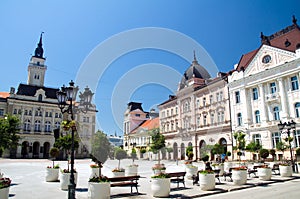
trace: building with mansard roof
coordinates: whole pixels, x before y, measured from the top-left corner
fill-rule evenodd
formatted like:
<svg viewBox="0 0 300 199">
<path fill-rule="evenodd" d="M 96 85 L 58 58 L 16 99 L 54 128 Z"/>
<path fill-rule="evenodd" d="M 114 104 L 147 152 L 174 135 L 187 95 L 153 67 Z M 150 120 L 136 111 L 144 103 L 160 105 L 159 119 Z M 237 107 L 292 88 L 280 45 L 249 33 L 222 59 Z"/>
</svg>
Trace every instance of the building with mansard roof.
<svg viewBox="0 0 300 199">
<path fill-rule="evenodd" d="M 0 93 L 0 117 L 2 117 L 6 114 L 16 115 L 20 117 L 21 124 L 19 134 L 21 138 L 16 152 L 10 152 L 10 157 L 25 158 L 48 158 L 50 149 L 53 145 L 55 141 L 54 136 L 54 130 L 59 129 L 63 117 L 59 108 L 58 109 L 56 93 L 59 89 L 47 87 L 44 85 L 47 68 L 42 41 L 42 33 L 40 39 L 33 55 L 30 60 L 28 67 L 28 77 L 27 84 L 19 84 L 17 91 L 13 86 L 8 94 L 4 92 Z M 93 104 L 92 110 L 85 113 L 79 113 L 75 115 L 75 119 L 79 124 L 79 136 L 81 140 L 79 149 L 75 152 L 77 157 L 87 157 L 91 147 L 90 143 L 92 134 L 95 132 L 96 108 Z M 65 132 L 60 131 L 60 134 L 64 134 Z M 5 154 L 9 157 L 9 152 Z"/>
<path fill-rule="evenodd" d="M 298 130 L 300 121 L 300 92 L 299 88 L 300 68 L 300 28 L 297 23 L 297 19 L 293 16 L 292 24 L 277 32 L 268 36 L 261 33 L 261 45 L 256 49 L 242 56 L 235 69 L 229 72 L 228 81 L 229 93 L 231 101 L 231 115 L 233 131 L 246 133 L 246 140 L 247 144 L 252 141 L 261 143 L 265 149 L 276 149 L 277 142 L 282 141 L 283 134 L 279 130 L 277 125 L 280 121 L 287 122 L 292 120 L 297 123 L 295 132 L 292 132 L 293 141 L 292 142 L 292 149 L 300 147 L 300 130 Z M 289 152 L 284 153 L 277 151 L 277 159 L 286 158 L 290 158 Z M 245 153 L 244 159 L 251 158 L 249 153 Z"/>
<path fill-rule="evenodd" d="M 159 109 L 160 129 L 162 134 L 165 135 L 167 147 L 173 148 L 173 154 L 171 158 L 175 160 L 180 159 L 182 160 L 187 159 L 186 155 L 186 147 L 193 146 L 194 157 L 195 161 L 201 159 L 209 151 L 206 151 L 206 146 L 218 143 L 224 146 L 226 151 L 231 151 L 232 142 L 231 137 L 229 102 L 227 88 L 226 77 L 221 72 L 218 77 L 212 78 L 204 67 L 199 64 L 194 53 L 194 59 L 183 75 L 178 87 L 176 95 L 169 96 L 169 99 L 159 105 Z M 212 160 L 215 158 L 213 154 L 209 154 Z"/>
</svg>

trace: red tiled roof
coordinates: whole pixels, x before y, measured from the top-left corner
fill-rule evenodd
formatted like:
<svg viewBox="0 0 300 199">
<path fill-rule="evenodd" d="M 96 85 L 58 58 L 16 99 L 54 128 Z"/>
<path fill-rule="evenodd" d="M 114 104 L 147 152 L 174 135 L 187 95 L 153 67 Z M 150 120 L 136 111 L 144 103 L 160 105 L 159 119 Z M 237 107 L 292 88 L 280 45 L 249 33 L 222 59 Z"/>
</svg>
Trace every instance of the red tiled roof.
<svg viewBox="0 0 300 199">
<path fill-rule="evenodd" d="M 8 98 L 10 96 L 9 92 L 0 92 L 0 97 L 4 98 Z"/>
<path fill-rule="evenodd" d="M 262 41 L 261 40 L 263 46 L 263 44 L 289 51 L 294 52 L 300 44 L 300 27 L 293 20 L 293 24 L 269 36 L 264 36 L 263 34 L 261 35 Z M 242 56 L 240 60 L 236 69 L 237 71 L 241 71 L 242 69 L 246 69 L 249 64 L 260 48 L 257 49 L 252 51 Z"/>
<path fill-rule="evenodd" d="M 133 130 L 132 130 L 131 134 L 133 134 L 137 132 L 138 130 L 138 129 L 142 128 L 143 129 L 151 130 L 155 128 L 159 128 L 159 117 L 155 117 L 157 118 L 147 120 L 141 123 L 138 127 Z"/>
</svg>

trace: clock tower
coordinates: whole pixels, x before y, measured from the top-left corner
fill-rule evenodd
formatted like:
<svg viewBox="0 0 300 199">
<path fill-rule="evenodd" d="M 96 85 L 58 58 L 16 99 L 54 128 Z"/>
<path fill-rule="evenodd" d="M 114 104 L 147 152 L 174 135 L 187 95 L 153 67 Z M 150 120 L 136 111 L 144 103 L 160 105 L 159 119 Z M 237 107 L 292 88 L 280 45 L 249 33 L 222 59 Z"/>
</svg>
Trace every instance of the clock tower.
<svg viewBox="0 0 300 199">
<path fill-rule="evenodd" d="M 43 87 L 44 85 L 45 74 L 47 67 L 45 64 L 45 60 L 46 60 L 43 56 L 42 37 L 43 31 L 40 36 L 40 39 L 36 49 L 35 50 L 34 56 L 31 57 L 30 62 L 28 66 L 28 81 L 27 83 L 28 85 L 39 86 Z"/>
</svg>

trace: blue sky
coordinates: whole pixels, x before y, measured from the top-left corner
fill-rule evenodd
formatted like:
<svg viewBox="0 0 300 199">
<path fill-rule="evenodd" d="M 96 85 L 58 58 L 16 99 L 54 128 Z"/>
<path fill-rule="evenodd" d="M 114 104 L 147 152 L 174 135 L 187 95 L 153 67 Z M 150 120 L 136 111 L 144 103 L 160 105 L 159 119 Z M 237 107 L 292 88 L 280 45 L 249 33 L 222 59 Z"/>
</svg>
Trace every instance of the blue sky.
<svg viewBox="0 0 300 199">
<path fill-rule="evenodd" d="M 215 64 L 219 71 L 230 71 L 239 60 L 241 55 L 260 47 L 260 32 L 269 35 L 291 24 L 292 15 L 296 15 L 300 24 L 300 2 L 296 0 L 276 1 L 267 0 L 263 1 L 257 0 L 246 1 L 232 0 L 224 1 L 218 0 L 203 1 L 193 0 L 188 1 L 164 0 L 141 1 L 137 0 L 84 1 L 58 0 L 46 1 L 30 0 L 26 1 L 2 0 L 0 4 L 0 44 L 1 70 L 0 91 L 9 91 L 9 87 L 17 87 L 19 83 L 27 83 L 27 66 L 38 41 L 40 33 L 44 30 L 43 41 L 44 52 L 48 68 L 46 74 L 45 86 L 57 88 L 77 77 L 81 68 L 88 62 L 89 56 L 95 54 L 98 58 L 100 68 L 103 59 L 123 48 L 124 42 L 130 47 L 136 40 L 126 40 L 108 47 L 104 53 L 96 55 L 96 50 L 102 46 L 107 41 L 127 31 L 151 27 L 171 30 L 190 38 L 202 46 L 210 56 L 214 63 L 204 67 L 210 69 Z M 142 102 L 144 110 L 148 111 L 152 107 L 166 100 L 173 92 L 180 80 L 169 68 L 173 69 L 182 75 L 193 59 L 193 49 L 177 41 L 167 43 L 178 50 L 185 49 L 191 53 L 187 56 L 182 56 L 164 49 L 146 47 L 142 49 L 133 49 L 116 57 L 107 65 L 106 69 L 95 83 L 95 102 L 99 111 L 97 118 L 99 128 L 109 134 L 117 133 L 122 136 L 121 121 L 128 101 L 135 101 Z M 160 66 L 171 71 L 164 73 L 155 70 L 155 75 L 145 70 L 152 64 Z M 206 63 L 203 54 L 196 50 L 196 54 L 200 64 Z M 127 93 L 126 79 L 128 84 L 128 77 L 130 85 L 134 85 L 134 92 Z M 94 70 L 89 70 L 86 76 L 86 81 L 79 85 L 83 88 Z M 166 78 L 171 86 L 161 85 Z M 152 82 L 147 78 L 154 77 L 159 78 Z M 149 42 L 157 39 L 149 36 Z M 146 79 L 146 83 L 140 83 L 140 79 Z M 147 34 L 142 37 L 147 39 Z M 140 66 L 141 71 L 137 72 Z"/>
</svg>

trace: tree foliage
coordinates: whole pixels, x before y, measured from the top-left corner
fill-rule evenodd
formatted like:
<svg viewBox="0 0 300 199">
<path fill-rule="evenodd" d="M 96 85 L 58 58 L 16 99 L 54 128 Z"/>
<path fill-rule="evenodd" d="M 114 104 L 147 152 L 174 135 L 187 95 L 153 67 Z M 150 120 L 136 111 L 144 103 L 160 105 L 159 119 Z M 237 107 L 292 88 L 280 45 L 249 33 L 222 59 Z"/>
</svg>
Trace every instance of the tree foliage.
<svg viewBox="0 0 300 199">
<path fill-rule="evenodd" d="M 220 155 L 225 153 L 225 147 L 223 145 L 216 143 L 217 144 L 213 145 L 212 152 L 214 154 Z"/>
<path fill-rule="evenodd" d="M 258 142 L 253 141 L 249 143 L 245 148 L 246 150 L 252 153 L 255 153 L 260 152 L 258 151 L 262 149 L 262 145 Z"/>
<path fill-rule="evenodd" d="M 51 148 L 49 153 L 52 158 L 53 164 L 53 169 L 54 167 L 54 160 L 58 157 L 60 152 L 58 148 L 54 147 L 52 148 Z"/>
<path fill-rule="evenodd" d="M 3 118 L 0 118 L 0 150 L 2 151 L 6 149 L 16 150 L 17 148 L 20 137 L 20 136 L 16 134 L 19 132 L 19 128 L 20 122 L 19 118 L 17 116 L 7 115 Z"/>
<path fill-rule="evenodd" d="M 54 146 L 55 147 L 56 147 L 62 150 L 66 150 L 68 152 L 71 150 L 72 146 L 72 135 L 70 134 L 66 134 L 68 135 L 61 136 L 55 141 Z M 79 147 L 79 142 L 77 137 L 75 135 L 74 138 L 74 149 L 78 149 Z"/>
<path fill-rule="evenodd" d="M 111 146 L 106 134 L 99 130 L 93 135 L 92 140 L 92 144 L 91 155 L 92 161 L 94 161 L 99 167 L 99 174 L 101 177 L 101 169 L 104 163 L 105 163 L 109 156 L 109 154 L 111 150 Z"/>
<path fill-rule="evenodd" d="M 151 136 L 151 142 L 152 140 L 150 147 L 151 151 L 155 153 L 156 152 L 158 152 L 158 164 L 160 164 L 160 150 L 165 147 L 165 139 L 164 135 L 160 134 L 160 132 L 159 128 L 156 128 L 149 131 L 149 132 Z"/>
<path fill-rule="evenodd" d="M 259 153 L 261 158 L 266 159 L 269 155 L 269 150 L 265 149 L 261 148 L 263 149 L 260 149 Z"/>
<path fill-rule="evenodd" d="M 279 141 L 276 145 L 276 149 L 283 152 L 288 148 L 288 145 L 281 141 Z"/>
<path fill-rule="evenodd" d="M 126 151 L 121 148 L 117 147 L 115 150 L 115 154 L 114 154 L 116 159 L 119 161 L 118 168 L 119 170 L 120 168 L 120 162 L 121 160 L 126 158 L 127 156 L 127 155 Z"/>
<path fill-rule="evenodd" d="M 193 151 L 193 147 L 192 146 L 188 146 L 186 149 L 186 155 L 188 158 L 188 160 L 192 160 L 192 159 L 194 155 Z"/>
</svg>

